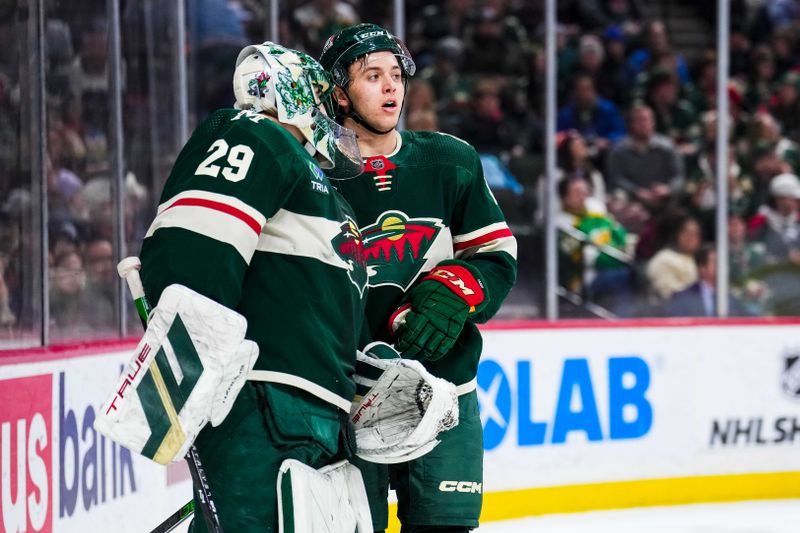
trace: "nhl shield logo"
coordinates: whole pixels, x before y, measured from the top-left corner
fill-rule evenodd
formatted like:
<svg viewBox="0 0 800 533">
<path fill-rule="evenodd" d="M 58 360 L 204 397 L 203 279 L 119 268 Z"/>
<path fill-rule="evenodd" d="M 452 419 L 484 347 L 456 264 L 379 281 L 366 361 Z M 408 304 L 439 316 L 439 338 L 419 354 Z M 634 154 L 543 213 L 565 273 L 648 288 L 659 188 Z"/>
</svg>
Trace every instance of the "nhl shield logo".
<svg viewBox="0 0 800 533">
<path fill-rule="evenodd" d="M 800 400 L 800 350 L 793 350 L 784 354 L 784 369 L 781 376 L 781 387 L 784 393 L 791 398 Z"/>
</svg>

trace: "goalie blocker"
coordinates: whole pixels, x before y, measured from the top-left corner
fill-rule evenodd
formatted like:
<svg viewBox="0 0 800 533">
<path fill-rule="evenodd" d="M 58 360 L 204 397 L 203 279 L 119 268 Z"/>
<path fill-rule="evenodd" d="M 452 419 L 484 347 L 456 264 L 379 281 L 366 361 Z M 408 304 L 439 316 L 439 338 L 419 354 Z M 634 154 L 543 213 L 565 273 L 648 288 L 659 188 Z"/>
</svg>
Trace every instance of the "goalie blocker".
<svg viewBox="0 0 800 533">
<path fill-rule="evenodd" d="M 98 431 L 118 443 L 160 464 L 168 464 L 182 459 L 202 428 L 210 421 L 213 426 L 220 425 L 229 412 L 258 356 L 258 348 L 255 343 L 244 338 L 247 327 L 246 319 L 239 314 L 184 286 L 175 284 L 166 288 L 150 318 L 147 329 L 109 399 L 103 405 L 94 425 Z"/>
</svg>

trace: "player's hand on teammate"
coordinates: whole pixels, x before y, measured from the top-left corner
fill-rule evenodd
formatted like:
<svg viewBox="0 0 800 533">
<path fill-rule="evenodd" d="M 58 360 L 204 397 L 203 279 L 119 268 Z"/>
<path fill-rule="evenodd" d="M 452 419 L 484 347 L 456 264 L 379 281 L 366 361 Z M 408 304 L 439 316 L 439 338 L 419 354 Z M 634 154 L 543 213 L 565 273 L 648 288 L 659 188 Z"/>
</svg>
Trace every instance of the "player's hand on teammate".
<svg viewBox="0 0 800 533">
<path fill-rule="evenodd" d="M 403 357 L 421 360 L 438 360 L 450 351 L 460 334 L 468 317 L 484 308 L 489 301 L 479 271 L 465 262 L 457 260 L 449 260 L 439 263 L 408 295 L 405 302 L 392 317 L 391 326 L 396 338 L 395 346 Z"/>
</svg>

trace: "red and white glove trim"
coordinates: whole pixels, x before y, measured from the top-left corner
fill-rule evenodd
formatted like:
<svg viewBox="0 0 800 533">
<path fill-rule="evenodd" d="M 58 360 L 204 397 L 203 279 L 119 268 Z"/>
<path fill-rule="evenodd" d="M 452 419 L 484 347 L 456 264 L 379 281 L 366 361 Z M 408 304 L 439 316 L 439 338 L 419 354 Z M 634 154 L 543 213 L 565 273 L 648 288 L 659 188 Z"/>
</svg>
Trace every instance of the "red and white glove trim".
<svg viewBox="0 0 800 533">
<path fill-rule="evenodd" d="M 391 315 L 389 318 L 389 330 L 392 334 L 396 333 L 399 326 L 405 323 L 405 318 L 407 314 L 411 311 L 411 303 L 406 303 L 397 308 Z"/>
<path fill-rule="evenodd" d="M 452 265 L 437 266 L 422 279 L 425 280 L 434 280 L 442 283 L 458 296 L 464 300 L 470 307 L 470 313 L 475 312 L 477 306 L 484 302 L 485 297 L 484 288 L 482 282 L 474 277 L 472 273 L 464 266 Z"/>
</svg>

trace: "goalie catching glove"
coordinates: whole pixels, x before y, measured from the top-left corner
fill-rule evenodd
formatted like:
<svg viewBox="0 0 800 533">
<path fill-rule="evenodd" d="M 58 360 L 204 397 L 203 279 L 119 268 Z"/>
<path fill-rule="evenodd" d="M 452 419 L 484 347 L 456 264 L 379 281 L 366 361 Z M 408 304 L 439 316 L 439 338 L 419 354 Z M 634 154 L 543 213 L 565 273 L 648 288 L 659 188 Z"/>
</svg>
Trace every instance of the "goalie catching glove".
<svg viewBox="0 0 800 533">
<path fill-rule="evenodd" d="M 404 357 L 422 360 L 438 360 L 450 351 L 461 332 L 469 315 L 479 312 L 488 304 L 489 297 L 478 269 L 464 261 L 456 260 L 447 260 L 441 262 L 429 273 L 406 295 L 406 301 L 390 318 L 390 329 L 396 336 L 396 347 Z"/>
<path fill-rule="evenodd" d="M 458 424 L 458 401 L 455 385 L 431 374 L 417 361 L 401 359 L 395 350 L 385 343 L 376 342 L 366 347 L 365 353 L 357 352 L 356 376 L 357 396 L 350 413 L 356 436 L 357 454 L 362 459 L 376 463 L 395 463 L 407 461 L 421 456 L 433 449 L 439 442 L 436 438 L 440 432 L 453 428 Z"/>
<path fill-rule="evenodd" d="M 147 329 L 109 399 L 102 407 L 94 425 L 97 430 L 116 442 L 161 464 L 181 460 L 202 428 L 210 421 L 215 426 L 220 425 L 229 412 L 258 356 L 258 345 L 244 338 L 247 327 L 246 319 L 234 311 L 181 285 L 170 285 L 163 292 L 157 306 L 151 314 Z"/>
</svg>

